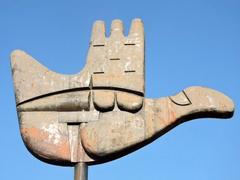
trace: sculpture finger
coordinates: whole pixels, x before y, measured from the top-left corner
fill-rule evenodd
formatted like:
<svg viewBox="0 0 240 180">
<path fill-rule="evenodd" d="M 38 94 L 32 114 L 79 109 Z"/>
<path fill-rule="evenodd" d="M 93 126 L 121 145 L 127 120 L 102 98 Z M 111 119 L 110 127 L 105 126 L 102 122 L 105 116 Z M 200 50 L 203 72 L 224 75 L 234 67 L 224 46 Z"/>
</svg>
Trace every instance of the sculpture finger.
<svg viewBox="0 0 240 180">
<path fill-rule="evenodd" d="M 122 38 L 124 36 L 123 33 L 124 30 L 122 21 L 118 19 L 116 19 L 112 21 L 111 28 L 111 36 L 109 37 L 114 38 L 112 37 L 117 38 Z"/>
<path fill-rule="evenodd" d="M 111 111 L 114 109 L 115 103 L 115 96 L 114 91 L 106 90 L 96 90 L 94 91 L 93 92 L 93 102 L 95 109 L 102 112 Z"/>
<path fill-rule="evenodd" d="M 99 20 L 95 22 L 93 26 L 92 31 L 91 41 L 94 47 L 95 46 L 104 46 L 105 44 L 105 25 L 104 21 L 101 21 Z"/>
<path fill-rule="evenodd" d="M 143 24 L 141 19 L 134 19 L 131 24 L 131 25 L 128 37 L 133 38 L 137 38 L 139 40 L 144 41 L 144 29 Z"/>
<path fill-rule="evenodd" d="M 98 87 L 108 87 L 115 88 L 128 89 L 134 91 L 138 93 L 144 94 L 145 85 L 144 84 L 144 49 L 143 26 L 141 20 L 134 20 L 132 24 L 131 32 L 132 34 L 127 37 L 124 37 L 123 32 L 123 24 L 121 20 L 116 19 L 112 21 L 111 28 L 111 34 L 109 38 L 105 38 L 105 29 L 104 22 L 100 21 L 96 22 L 93 27 L 92 44 L 89 49 L 87 60 L 87 64 L 83 71 L 91 75 L 93 88 Z"/>
</svg>

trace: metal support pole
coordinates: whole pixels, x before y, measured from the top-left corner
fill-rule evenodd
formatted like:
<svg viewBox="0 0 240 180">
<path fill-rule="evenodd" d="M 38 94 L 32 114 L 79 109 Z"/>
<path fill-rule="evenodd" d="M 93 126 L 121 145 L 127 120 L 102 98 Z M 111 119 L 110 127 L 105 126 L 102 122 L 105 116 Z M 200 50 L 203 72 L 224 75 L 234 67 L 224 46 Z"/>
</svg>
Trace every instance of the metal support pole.
<svg viewBox="0 0 240 180">
<path fill-rule="evenodd" d="M 74 168 L 74 180 L 87 180 L 88 178 L 88 167 L 86 163 L 84 163 L 80 162 L 82 163 L 77 163 Z"/>
</svg>

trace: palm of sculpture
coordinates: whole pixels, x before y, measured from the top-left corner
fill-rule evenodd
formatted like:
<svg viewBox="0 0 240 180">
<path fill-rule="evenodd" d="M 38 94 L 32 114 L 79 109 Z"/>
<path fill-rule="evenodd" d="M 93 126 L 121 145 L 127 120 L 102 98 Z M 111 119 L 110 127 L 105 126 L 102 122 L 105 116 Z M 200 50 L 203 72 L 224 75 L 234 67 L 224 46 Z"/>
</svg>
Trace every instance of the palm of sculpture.
<svg viewBox="0 0 240 180">
<path fill-rule="evenodd" d="M 86 66 L 80 73 L 75 75 L 62 75 L 48 70 L 28 55 L 21 51 L 13 51 L 12 56 L 12 65 L 16 96 L 16 100 L 21 132 L 24 141 L 29 150 L 41 160 L 60 165 L 75 165 L 79 163 L 93 164 L 106 162 L 123 156 L 147 144 L 182 122 L 196 118 L 207 117 L 229 118 L 233 115 L 234 106 L 231 100 L 221 93 L 211 89 L 200 87 L 191 87 L 184 90 L 177 95 L 158 99 L 144 99 L 144 34 L 142 21 L 136 18 L 132 23 L 129 35 L 124 38 L 121 20 L 113 20 L 110 37 L 106 39 L 104 23 L 98 20 L 94 25 Z"/>
</svg>

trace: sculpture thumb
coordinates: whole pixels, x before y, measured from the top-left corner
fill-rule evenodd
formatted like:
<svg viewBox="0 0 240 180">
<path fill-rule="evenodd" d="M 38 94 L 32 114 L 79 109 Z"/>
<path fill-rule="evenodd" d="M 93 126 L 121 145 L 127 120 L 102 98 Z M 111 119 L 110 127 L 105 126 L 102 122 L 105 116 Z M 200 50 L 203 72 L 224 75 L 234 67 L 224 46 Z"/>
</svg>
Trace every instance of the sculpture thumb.
<svg viewBox="0 0 240 180">
<path fill-rule="evenodd" d="M 194 86 L 196 87 L 191 87 L 184 90 L 178 94 L 174 96 L 169 97 L 169 98 L 172 102 L 171 104 L 171 108 L 175 115 L 177 120 L 181 122 L 198 118 L 228 118 L 232 117 L 234 110 L 234 104 L 232 100 L 228 97 L 222 93 L 212 89 L 204 87 Z"/>
<path fill-rule="evenodd" d="M 198 118 L 229 118 L 233 115 L 234 109 L 234 105 L 231 99 L 220 92 L 204 87 L 190 87 L 177 94 L 178 95 L 157 99 L 145 99 L 144 106 L 144 116 L 129 113 L 127 112 L 122 112 L 121 116 L 108 113 L 104 114 L 99 121 L 86 124 L 81 130 L 81 134 L 83 146 L 88 153 L 93 156 L 106 159 L 106 156 L 116 154 L 116 157 L 124 155 L 124 152 L 128 153 L 144 146 L 167 132 L 176 126 L 186 121 Z"/>
</svg>

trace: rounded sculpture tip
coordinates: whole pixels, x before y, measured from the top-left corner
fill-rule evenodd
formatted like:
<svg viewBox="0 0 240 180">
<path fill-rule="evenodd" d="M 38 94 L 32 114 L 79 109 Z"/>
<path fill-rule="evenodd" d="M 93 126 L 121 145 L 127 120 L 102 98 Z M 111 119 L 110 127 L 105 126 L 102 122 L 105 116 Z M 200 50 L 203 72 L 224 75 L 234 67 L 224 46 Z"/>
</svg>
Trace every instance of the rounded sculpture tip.
<svg viewBox="0 0 240 180">
<path fill-rule="evenodd" d="M 219 112 L 222 113 L 222 118 L 229 118 L 233 116 L 235 107 L 233 100 L 227 96 L 223 94 L 218 92 L 218 93 L 222 96 L 218 98 L 220 99 L 219 102 Z"/>
<path fill-rule="evenodd" d="M 10 55 L 11 61 L 15 59 L 17 58 L 15 57 L 17 57 L 25 55 L 25 52 L 21 50 L 17 49 L 15 50 L 13 50 Z"/>
<path fill-rule="evenodd" d="M 19 59 L 21 59 L 26 56 L 26 53 L 24 51 L 17 49 L 13 51 L 12 51 L 10 55 L 10 62 L 12 69 L 16 69 L 15 68 L 19 62 Z"/>
<path fill-rule="evenodd" d="M 209 88 L 203 87 L 196 86 L 185 89 L 184 91 L 183 91 L 190 101 L 193 106 L 194 107 L 205 114 L 210 117 L 229 118 L 233 116 L 234 110 L 234 105 L 233 101 L 229 97 L 218 91 Z"/>
<path fill-rule="evenodd" d="M 123 28 L 124 30 L 123 25 L 123 24 L 121 20 L 119 19 L 114 19 L 111 24 L 111 34 L 113 34 L 117 32 L 123 33 Z"/>
<path fill-rule="evenodd" d="M 142 19 L 140 18 L 134 18 L 133 21 L 138 22 L 142 22 Z"/>
</svg>

